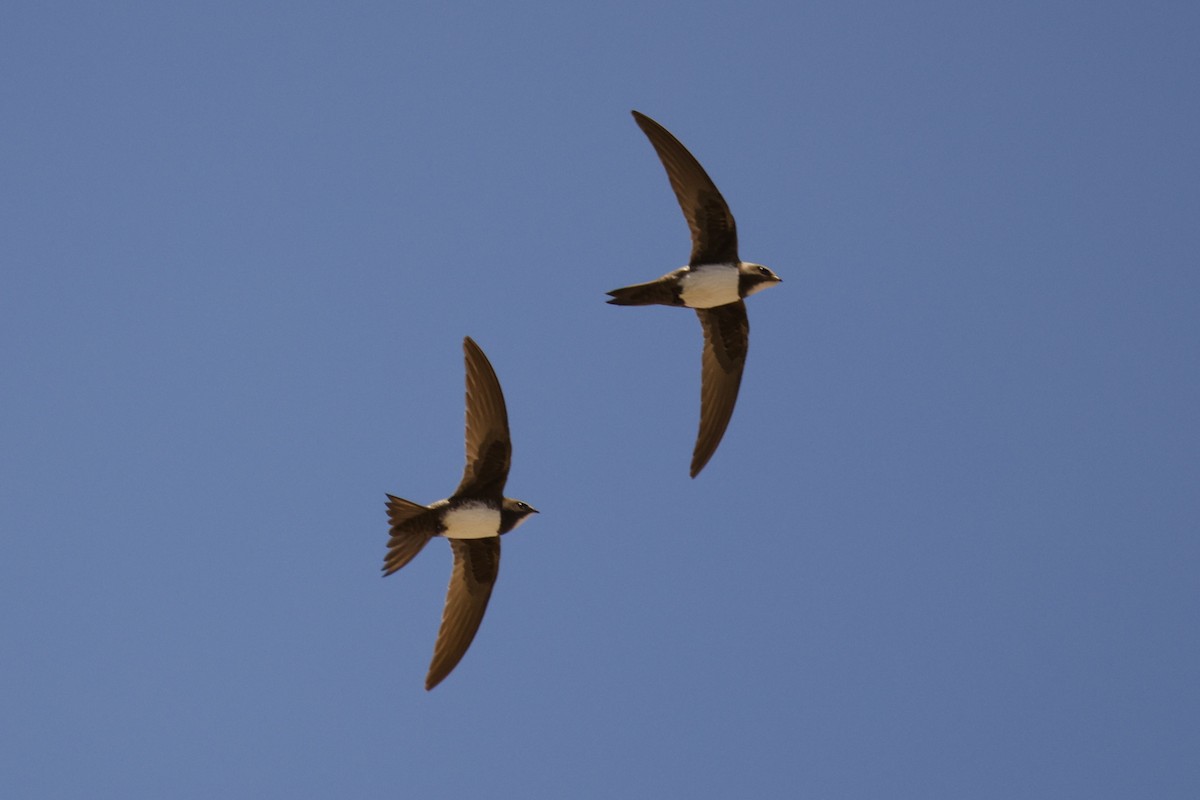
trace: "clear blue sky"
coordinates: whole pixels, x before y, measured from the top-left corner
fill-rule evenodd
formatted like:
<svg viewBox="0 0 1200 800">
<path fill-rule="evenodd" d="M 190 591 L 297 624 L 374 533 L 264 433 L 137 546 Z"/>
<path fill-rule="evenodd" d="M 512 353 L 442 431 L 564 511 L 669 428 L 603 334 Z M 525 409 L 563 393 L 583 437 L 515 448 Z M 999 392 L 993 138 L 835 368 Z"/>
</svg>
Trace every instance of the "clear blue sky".
<svg viewBox="0 0 1200 800">
<path fill-rule="evenodd" d="M 1200 47 L 1200 13 L 1192 3 L 475 3 L 320 4 L 9 4 L 0 31 L 0 271 L 0 525 L 6 548 L 0 563 L 0 795 L 17 798 L 511 797 L 644 798 L 1195 798 L 1200 792 Z M 431 694 L 422 690 L 451 564 L 442 541 L 384 581 L 385 491 L 426 503 L 449 494 L 462 474 L 464 334 L 486 349 L 506 390 L 515 449 L 508 490 L 543 511 L 506 540 L 500 579 L 481 633 L 459 668 Z M 683 264 L 689 234 L 653 150 L 628 114 L 633 107 L 661 121 L 698 156 L 737 214 L 744 258 L 772 266 L 786 282 L 751 299 L 752 345 L 739 405 L 721 449 L 696 481 L 686 477 L 699 407 L 700 329 L 691 311 L 608 307 L 603 293 Z"/>
</svg>

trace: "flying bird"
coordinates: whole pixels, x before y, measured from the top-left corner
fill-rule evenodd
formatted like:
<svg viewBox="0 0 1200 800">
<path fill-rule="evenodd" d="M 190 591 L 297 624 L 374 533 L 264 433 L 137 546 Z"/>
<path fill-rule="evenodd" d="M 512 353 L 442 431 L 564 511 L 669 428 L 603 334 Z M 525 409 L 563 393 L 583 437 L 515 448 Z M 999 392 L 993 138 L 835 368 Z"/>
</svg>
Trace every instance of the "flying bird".
<svg viewBox="0 0 1200 800">
<path fill-rule="evenodd" d="M 649 282 L 611 290 L 608 303 L 618 305 L 665 305 L 695 308 L 704 333 L 700 421 L 690 469 L 691 478 L 697 476 L 717 449 L 733 413 L 748 350 L 749 323 L 743 299 L 782 280 L 764 265 L 742 261 L 738 258 L 736 225 L 727 203 L 700 164 L 675 137 L 655 121 L 635 110 L 631 114 L 658 153 L 691 231 L 692 251 L 688 264 Z"/>
<path fill-rule="evenodd" d="M 511 532 L 537 510 L 524 502 L 502 495 L 511 464 L 511 445 L 505 402 L 499 381 L 483 350 L 468 336 L 463 342 L 466 370 L 466 464 L 460 484 L 450 497 L 425 506 L 388 494 L 387 507 L 391 533 L 383 566 L 384 576 L 392 574 L 410 562 L 435 535 L 450 540 L 454 561 L 441 623 L 425 685 L 427 691 L 435 687 L 455 668 L 469 647 L 481 623 L 498 574 L 501 535 Z"/>
</svg>

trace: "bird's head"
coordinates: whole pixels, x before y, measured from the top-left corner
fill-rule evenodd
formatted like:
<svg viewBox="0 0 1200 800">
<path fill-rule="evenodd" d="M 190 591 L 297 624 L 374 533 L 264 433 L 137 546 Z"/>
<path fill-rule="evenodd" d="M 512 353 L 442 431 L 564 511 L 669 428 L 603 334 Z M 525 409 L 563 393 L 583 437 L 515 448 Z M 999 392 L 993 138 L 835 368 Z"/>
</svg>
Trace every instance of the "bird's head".
<svg viewBox="0 0 1200 800">
<path fill-rule="evenodd" d="M 739 293 L 741 297 L 746 297 L 768 287 L 778 283 L 782 280 L 770 269 L 764 265 L 742 261 L 738 266 L 739 274 Z"/>
<path fill-rule="evenodd" d="M 523 501 L 504 497 L 501 508 L 501 534 L 510 532 L 520 525 L 526 518 L 533 514 L 539 513 L 536 509 Z"/>
</svg>

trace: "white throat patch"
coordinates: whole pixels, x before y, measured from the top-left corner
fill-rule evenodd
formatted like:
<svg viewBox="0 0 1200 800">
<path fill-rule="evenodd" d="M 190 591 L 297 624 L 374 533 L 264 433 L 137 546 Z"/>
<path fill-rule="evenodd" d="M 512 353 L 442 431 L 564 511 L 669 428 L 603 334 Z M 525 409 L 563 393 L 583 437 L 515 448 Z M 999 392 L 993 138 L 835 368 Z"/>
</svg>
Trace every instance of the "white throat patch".
<svg viewBox="0 0 1200 800">
<path fill-rule="evenodd" d="M 764 281 L 751 285 L 747 290 L 746 296 L 750 296 L 770 286 L 772 286 L 776 283 L 769 281 Z"/>
<path fill-rule="evenodd" d="M 735 264 L 705 264 L 692 268 L 681 277 L 681 297 L 685 305 L 692 308 L 710 308 L 739 301 L 739 272 Z"/>
<path fill-rule="evenodd" d="M 466 504 L 447 513 L 443 520 L 446 530 L 440 535 L 452 539 L 477 539 L 497 536 L 500 526 L 500 513 L 498 509 L 490 508 L 481 502 Z"/>
</svg>

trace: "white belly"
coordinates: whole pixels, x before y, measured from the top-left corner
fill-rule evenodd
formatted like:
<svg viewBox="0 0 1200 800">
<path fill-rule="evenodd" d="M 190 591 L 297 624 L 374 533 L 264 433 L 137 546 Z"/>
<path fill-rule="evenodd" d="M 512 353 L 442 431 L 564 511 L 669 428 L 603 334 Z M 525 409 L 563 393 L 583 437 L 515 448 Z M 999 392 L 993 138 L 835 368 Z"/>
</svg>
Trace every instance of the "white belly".
<svg viewBox="0 0 1200 800">
<path fill-rule="evenodd" d="M 443 521 L 447 530 L 440 535 L 452 539 L 477 539 L 497 536 L 500 525 L 500 514 L 498 509 L 490 508 L 482 504 L 471 504 L 462 506 L 446 514 Z"/>
<path fill-rule="evenodd" d="M 709 308 L 735 302 L 740 299 L 738 290 L 739 274 L 736 266 L 729 264 L 710 264 L 697 267 L 684 274 L 681 281 L 681 298 L 686 306 L 694 308 Z"/>
</svg>

